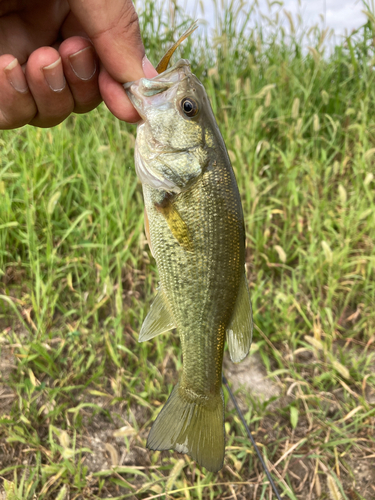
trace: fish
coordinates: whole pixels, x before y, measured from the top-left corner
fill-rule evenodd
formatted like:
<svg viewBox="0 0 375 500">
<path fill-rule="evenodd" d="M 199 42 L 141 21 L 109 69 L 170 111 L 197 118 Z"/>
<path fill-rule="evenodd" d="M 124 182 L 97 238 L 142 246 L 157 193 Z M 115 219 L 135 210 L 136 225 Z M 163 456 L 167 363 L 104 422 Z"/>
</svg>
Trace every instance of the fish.
<svg viewBox="0 0 375 500">
<path fill-rule="evenodd" d="M 239 191 L 224 141 L 216 121 L 204 86 L 192 72 L 189 61 L 182 59 L 167 69 L 171 54 L 167 53 L 159 68 L 160 73 L 152 79 L 144 78 L 124 85 L 127 95 L 141 117 L 138 123 L 135 147 L 135 169 L 143 188 L 146 234 L 151 252 L 156 261 L 160 280 L 157 294 L 142 325 L 138 340 L 143 342 L 176 328 L 181 342 L 183 362 L 182 374 L 149 432 L 146 446 L 151 450 L 172 450 L 186 454 L 209 471 L 218 472 L 223 466 L 225 453 L 224 402 L 222 387 L 222 366 L 225 340 L 232 362 L 239 363 L 250 351 L 253 327 L 251 301 L 245 269 L 245 224 Z"/>
</svg>

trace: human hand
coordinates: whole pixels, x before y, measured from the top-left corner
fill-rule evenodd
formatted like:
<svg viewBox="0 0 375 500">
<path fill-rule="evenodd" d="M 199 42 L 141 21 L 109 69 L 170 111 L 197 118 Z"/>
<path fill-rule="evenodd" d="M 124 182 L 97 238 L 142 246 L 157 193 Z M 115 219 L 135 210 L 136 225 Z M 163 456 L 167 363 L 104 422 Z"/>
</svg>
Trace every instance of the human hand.
<svg viewBox="0 0 375 500">
<path fill-rule="evenodd" d="M 61 122 L 72 112 L 83 113 L 94 109 L 103 98 L 110 110 L 120 119 L 131 122 L 137 121 L 139 117 L 125 94 L 121 83 L 145 77 L 154 77 L 157 73 L 144 55 L 137 17 L 131 0 L 85 0 L 5 0 L 0 0 L 0 129 L 16 128 L 28 123 L 39 127 L 51 127 Z"/>
</svg>

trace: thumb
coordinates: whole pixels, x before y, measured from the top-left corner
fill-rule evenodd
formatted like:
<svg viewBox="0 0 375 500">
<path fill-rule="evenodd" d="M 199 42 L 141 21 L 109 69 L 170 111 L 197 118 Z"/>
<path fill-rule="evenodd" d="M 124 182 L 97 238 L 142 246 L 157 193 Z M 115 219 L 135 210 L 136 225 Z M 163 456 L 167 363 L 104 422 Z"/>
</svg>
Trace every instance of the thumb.
<svg viewBox="0 0 375 500">
<path fill-rule="evenodd" d="M 131 0 L 68 0 L 71 9 L 80 22 L 93 43 L 100 59 L 105 68 L 112 77 L 119 82 L 133 81 L 143 77 L 144 73 L 142 62 L 145 55 L 145 51 L 142 41 L 139 26 L 137 13 Z"/>
</svg>

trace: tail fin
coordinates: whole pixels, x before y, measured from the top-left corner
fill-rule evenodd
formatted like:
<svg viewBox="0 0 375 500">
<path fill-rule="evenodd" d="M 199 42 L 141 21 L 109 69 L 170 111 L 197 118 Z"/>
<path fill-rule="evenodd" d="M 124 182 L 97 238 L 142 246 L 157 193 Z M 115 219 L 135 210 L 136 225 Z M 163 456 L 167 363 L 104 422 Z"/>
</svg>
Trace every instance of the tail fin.
<svg viewBox="0 0 375 500">
<path fill-rule="evenodd" d="M 187 453 L 200 465 L 213 472 L 219 471 L 223 467 L 224 453 L 224 399 L 222 391 L 212 400 L 205 402 L 197 401 L 186 395 L 178 382 L 169 397 L 167 402 L 154 423 L 148 436 L 147 447 L 153 450 L 166 450 L 173 449 L 181 453 Z"/>
</svg>

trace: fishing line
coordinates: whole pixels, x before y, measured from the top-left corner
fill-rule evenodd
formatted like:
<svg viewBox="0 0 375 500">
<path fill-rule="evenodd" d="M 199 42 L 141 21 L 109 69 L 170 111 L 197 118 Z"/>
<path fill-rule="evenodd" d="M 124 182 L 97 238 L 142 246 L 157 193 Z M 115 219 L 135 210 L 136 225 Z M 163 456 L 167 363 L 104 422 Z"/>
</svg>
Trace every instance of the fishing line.
<svg viewBox="0 0 375 500">
<path fill-rule="evenodd" d="M 222 377 L 222 381 L 226 388 L 234 405 L 239 416 L 246 430 L 246 432 L 254 448 L 264 470 L 275 495 L 278 500 L 281 500 L 279 493 L 265 462 L 264 461 L 260 451 L 251 433 L 242 413 L 240 409 L 236 399 L 230 387 L 226 378 L 223 373 Z"/>
</svg>

